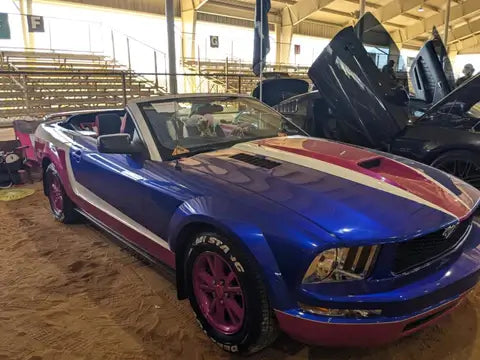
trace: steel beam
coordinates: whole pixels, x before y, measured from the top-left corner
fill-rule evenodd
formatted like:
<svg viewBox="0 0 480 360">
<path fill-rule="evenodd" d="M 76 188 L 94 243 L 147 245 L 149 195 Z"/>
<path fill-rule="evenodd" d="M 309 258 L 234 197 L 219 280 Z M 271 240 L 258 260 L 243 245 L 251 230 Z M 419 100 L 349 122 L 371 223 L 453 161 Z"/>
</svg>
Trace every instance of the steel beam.
<svg viewBox="0 0 480 360">
<path fill-rule="evenodd" d="M 422 5 L 424 6 L 424 0 L 406 0 L 402 1 L 394 0 L 387 3 L 383 6 L 377 9 L 372 12 L 378 20 L 382 23 L 386 22 L 396 17 L 404 14 L 408 11 L 416 8 Z M 409 16 L 409 13 L 404 16 Z"/>
<path fill-rule="evenodd" d="M 445 11 L 441 11 L 434 15 L 398 31 L 391 36 L 397 41 L 402 42 L 406 42 L 426 33 L 431 33 L 434 26 L 438 28 L 444 26 L 445 22 Z M 480 0 L 468 0 L 463 3 L 455 3 L 456 5 L 452 4 L 450 12 L 450 22 L 460 19 L 467 15 L 480 10 Z"/>
</svg>

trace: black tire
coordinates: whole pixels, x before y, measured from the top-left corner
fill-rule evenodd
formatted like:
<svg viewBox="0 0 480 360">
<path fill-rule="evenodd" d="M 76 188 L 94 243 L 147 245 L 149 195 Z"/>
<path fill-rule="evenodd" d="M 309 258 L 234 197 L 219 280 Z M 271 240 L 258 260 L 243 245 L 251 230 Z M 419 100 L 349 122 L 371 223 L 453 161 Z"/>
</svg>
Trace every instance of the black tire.
<svg viewBox="0 0 480 360">
<path fill-rule="evenodd" d="M 205 333 L 219 346 L 224 350 L 233 353 L 251 354 L 259 351 L 272 343 L 278 335 L 278 328 L 274 314 L 269 302 L 266 289 L 256 265 L 251 256 L 244 251 L 233 241 L 216 233 L 207 232 L 198 234 L 187 249 L 185 256 L 185 277 L 187 292 L 191 305 L 196 315 L 198 323 Z M 237 332 L 229 334 L 219 331 L 207 320 L 199 305 L 194 289 L 193 272 L 195 261 L 199 256 L 212 253 L 220 255 L 228 266 L 226 271 L 233 269 L 245 300 L 244 307 L 244 317 L 241 327 Z"/>
<path fill-rule="evenodd" d="M 77 223 L 81 218 L 80 214 L 75 209 L 75 205 L 68 196 L 65 191 L 58 173 L 53 163 L 46 168 L 44 175 L 44 185 L 46 194 L 49 200 L 51 210 L 56 220 L 62 223 L 67 224 Z M 52 193 L 53 185 L 54 183 L 61 197 L 61 201 L 60 199 L 56 205 L 54 199 L 52 199 Z"/>
<path fill-rule="evenodd" d="M 469 183 L 476 188 L 480 188 L 480 156 L 473 152 L 466 150 L 452 150 L 442 154 L 431 163 L 432 166 L 437 168 L 461 179 Z"/>
</svg>

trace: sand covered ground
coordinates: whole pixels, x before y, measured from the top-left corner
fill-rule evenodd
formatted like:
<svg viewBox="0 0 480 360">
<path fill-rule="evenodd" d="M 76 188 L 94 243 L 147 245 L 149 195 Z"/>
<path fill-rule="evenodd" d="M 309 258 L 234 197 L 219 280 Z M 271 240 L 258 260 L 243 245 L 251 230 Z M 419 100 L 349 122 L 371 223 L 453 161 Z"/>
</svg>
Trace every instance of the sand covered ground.
<svg viewBox="0 0 480 360">
<path fill-rule="evenodd" d="M 199 329 L 187 301 L 177 301 L 174 284 L 168 274 L 151 268 L 118 246 L 108 235 L 88 224 L 66 226 L 55 222 L 49 213 L 47 200 L 42 196 L 40 184 L 35 184 L 36 192 L 33 196 L 13 202 L 0 202 L 0 359 L 66 359 L 70 360 L 85 359 L 139 359 L 234 359 L 239 357 L 226 354 L 209 341 Z M 457 310 L 437 325 L 389 346 L 373 349 L 328 349 L 303 346 L 283 336 L 270 348 L 249 358 L 254 360 L 265 359 L 285 360 L 376 359 L 415 360 L 433 359 L 480 359 L 479 309 L 480 301 L 480 287 L 477 288 Z"/>
</svg>

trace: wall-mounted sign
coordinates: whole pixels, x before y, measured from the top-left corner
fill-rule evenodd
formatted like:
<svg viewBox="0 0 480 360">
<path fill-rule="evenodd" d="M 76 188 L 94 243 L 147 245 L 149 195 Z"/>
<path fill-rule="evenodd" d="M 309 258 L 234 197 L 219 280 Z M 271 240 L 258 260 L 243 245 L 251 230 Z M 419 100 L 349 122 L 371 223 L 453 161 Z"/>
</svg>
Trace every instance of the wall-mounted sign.
<svg viewBox="0 0 480 360">
<path fill-rule="evenodd" d="M 31 32 L 44 32 L 44 20 L 43 16 L 27 15 L 28 31 Z"/>
<path fill-rule="evenodd" d="M 210 36 L 210 47 L 213 48 L 218 48 L 219 46 L 219 37 L 217 36 Z"/>
<path fill-rule="evenodd" d="M 295 55 L 299 55 L 301 52 L 301 46 L 299 44 L 295 44 L 294 47 Z"/>
<path fill-rule="evenodd" d="M 10 39 L 11 35 L 10 34 L 10 29 L 8 19 L 8 14 L 4 13 L 0 13 L 0 39 Z"/>
</svg>

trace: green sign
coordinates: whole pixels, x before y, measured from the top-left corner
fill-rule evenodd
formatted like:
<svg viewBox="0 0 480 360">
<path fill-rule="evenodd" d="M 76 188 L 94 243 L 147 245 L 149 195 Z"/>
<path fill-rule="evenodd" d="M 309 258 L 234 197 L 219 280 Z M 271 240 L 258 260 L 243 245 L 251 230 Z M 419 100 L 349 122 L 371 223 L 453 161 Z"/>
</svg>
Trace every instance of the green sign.
<svg viewBox="0 0 480 360">
<path fill-rule="evenodd" d="M 0 39 L 10 39 L 11 37 L 10 33 L 10 29 L 8 21 L 8 14 L 4 13 L 0 13 Z"/>
</svg>

